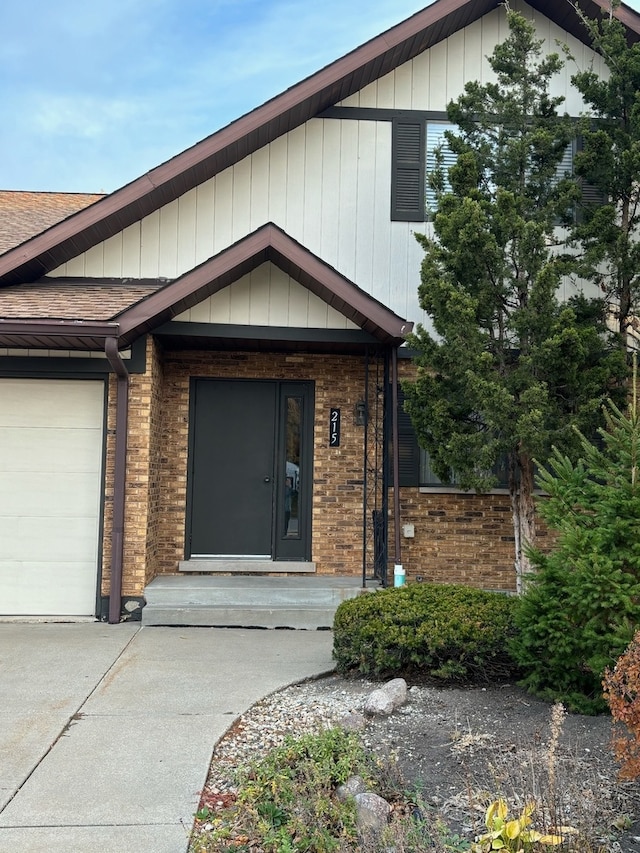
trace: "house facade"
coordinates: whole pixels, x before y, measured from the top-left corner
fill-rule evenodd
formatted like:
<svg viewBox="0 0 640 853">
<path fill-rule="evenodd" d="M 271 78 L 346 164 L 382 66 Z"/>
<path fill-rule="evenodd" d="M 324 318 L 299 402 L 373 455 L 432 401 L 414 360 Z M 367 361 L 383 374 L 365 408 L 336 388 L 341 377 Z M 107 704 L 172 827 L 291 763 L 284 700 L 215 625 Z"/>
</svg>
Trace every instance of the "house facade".
<svg viewBox="0 0 640 853">
<path fill-rule="evenodd" d="M 410 579 L 458 582 L 507 591 L 515 588 L 510 507 L 506 494 L 478 496 L 443 488 L 431 480 L 398 402 L 400 380 L 412 371 L 402 343 L 415 322 L 425 322 L 417 299 L 421 251 L 414 234 L 428 230 L 424 176 L 429 154 L 446 124 L 446 106 L 470 79 L 489 80 L 487 56 L 507 34 L 506 13 L 496 0 L 437 0 L 432 5 L 109 196 L 75 200 L 80 209 L 27 239 L 20 229 L 0 262 L 0 615 L 98 615 L 114 623 L 144 606 L 146 588 L 158 577 L 242 573 L 351 576 L 357 584 L 384 580 L 400 562 Z M 565 41 L 581 66 L 602 67 L 571 4 L 550 0 L 514 0 L 512 7 L 531 18 L 550 49 Z M 574 116 L 583 109 L 566 68 L 553 84 Z M 640 16 L 623 6 L 619 11 L 633 39 L 640 37 Z M 584 1 L 584 12 L 594 17 L 602 4 Z"/>
</svg>

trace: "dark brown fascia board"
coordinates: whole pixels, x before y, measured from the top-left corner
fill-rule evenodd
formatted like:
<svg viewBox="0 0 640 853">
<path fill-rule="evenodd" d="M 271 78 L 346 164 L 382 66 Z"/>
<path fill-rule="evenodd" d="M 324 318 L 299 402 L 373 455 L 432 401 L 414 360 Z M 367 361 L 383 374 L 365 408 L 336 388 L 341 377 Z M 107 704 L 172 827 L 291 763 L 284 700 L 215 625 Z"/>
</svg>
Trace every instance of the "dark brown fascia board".
<svg viewBox="0 0 640 853">
<path fill-rule="evenodd" d="M 367 294 L 272 223 L 268 223 L 176 280 L 117 315 L 120 326 L 120 339 L 125 344 L 169 321 L 178 314 L 232 283 L 264 262 L 270 260 L 290 275 L 380 340 L 400 343 L 413 327 L 412 323 L 399 317 L 377 300 Z"/>
<path fill-rule="evenodd" d="M 47 318 L 39 320 L 29 319 L 0 319 L 0 334 L 14 334 L 33 335 L 40 334 L 54 337 L 59 335 L 67 337 L 71 336 L 79 338 L 88 337 L 118 337 L 119 324 L 110 322 L 103 323 L 77 320 L 51 319 Z"/>
<path fill-rule="evenodd" d="M 21 245 L 0 256 L 0 283 L 10 284 L 34 280 L 176 198 L 230 165 L 305 121 L 416 55 L 439 40 L 448 37 L 455 28 L 462 28 L 499 5 L 500 0 L 437 0 L 433 4 L 339 59 L 217 132 L 120 189 Z M 640 15 L 623 5 L 616 13 L 634 33 L 640 33 Z M 582 0 L 588 10 L 604 9 L 608 0 Z M 533 7 L 547 7 L 543 0 L 529 0 Z M 558 9 L 563 0 L 554 0 L 548 15 Z"/>
<path fill-rule="evenodd" d="M 104 349 L 106 339 L 110 337 L 118 337 L 119 327 L 117 323 L 89 322 L 74 320 L 44 319 L 40 320 L 26 319 L 0 319 L 0 347 L 35 349 L 73 349 L 97 351 Z"/>
</svg>

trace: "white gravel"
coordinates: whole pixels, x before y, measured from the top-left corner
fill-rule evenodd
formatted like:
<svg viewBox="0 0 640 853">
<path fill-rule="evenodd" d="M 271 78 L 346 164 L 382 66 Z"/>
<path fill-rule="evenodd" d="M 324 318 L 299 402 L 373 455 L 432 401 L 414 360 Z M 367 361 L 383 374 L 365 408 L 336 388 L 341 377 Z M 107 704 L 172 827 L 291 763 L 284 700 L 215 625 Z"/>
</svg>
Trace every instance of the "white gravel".
<svg viewBox="0 0 640 853">
<path fill-rule="evenodd" d="M 320 730 L 336 724 L 341 718 L 350 713 L 362 713 L 366 697 L 378 685 L 364 681 L 355 681 L 346 688 L 344 680 L 338 677 L 329 676 L 324 678 L 291 686 L 268 696 L 253 706 L 235 722 L 215 747 L 211 767 L 210 782 L 220 790 L 232 788 L 234 772 L 282 743 L 286 735 L 295 736 Z"/>
</svg>

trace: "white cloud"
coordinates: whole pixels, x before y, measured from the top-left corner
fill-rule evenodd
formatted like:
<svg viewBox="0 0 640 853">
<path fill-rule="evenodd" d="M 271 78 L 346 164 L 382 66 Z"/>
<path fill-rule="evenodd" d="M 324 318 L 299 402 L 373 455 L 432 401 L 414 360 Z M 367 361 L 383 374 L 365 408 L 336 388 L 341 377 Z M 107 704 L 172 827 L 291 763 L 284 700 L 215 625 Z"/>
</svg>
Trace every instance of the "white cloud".
<svg viewBox="0 0 640 853">
<path fill-rule="evenodd" d="M 33 108 L 33 124 L 35 130 L 48 136 L 72 136 L 93 140 L 103 136 L 115 135 L 122 125 L 140 118 L 140 104 L 133 100 L 113 99 L 97 96 L 88 96 L 76 97 L 59 95 L 61 96 L 38 96 Z"/>
</svg>

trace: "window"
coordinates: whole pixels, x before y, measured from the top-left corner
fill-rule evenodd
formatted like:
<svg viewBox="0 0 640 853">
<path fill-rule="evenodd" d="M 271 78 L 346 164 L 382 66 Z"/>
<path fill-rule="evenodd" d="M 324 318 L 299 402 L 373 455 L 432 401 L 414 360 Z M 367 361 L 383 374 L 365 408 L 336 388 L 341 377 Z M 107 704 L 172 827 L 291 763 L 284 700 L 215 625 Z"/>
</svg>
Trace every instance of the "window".
<svg viewBox="0 0 640 853">
<path fill-rule="evenodd" d="M 450 483 L 443 483 L 432 470 L 430 457 L 426 450 L 420 448 L 420 465 L 419 484 L 421 488 L 427 488 L 435 490 L 453 490 L 458 491 L 459 489 L 455 481 L 455 476 L 452 476 Z M 496 490 L 508 489 L 508 477 L 506 460 L 500 460 L 491 470 L 497 478 Z"/>
<path fill-rule="evenodd" d="M 427 185 L 427 174 L 436 167 L 436 149 L 441 146 L 445 176 L 449 167 L 455 162 L 455 157 L 446 144 L 445 130 L 455 130 L 455 126 L 441 118 L 428 119 L 421 114 L 393 117 L 392 126 L 392 162 L 391 217 L 392 221 L 424 222 L 435 207 L 435 194 Z M 576 150 L 580 149 L 580 138 L 567 147 L 564 156 L 557 169 L 557 180 L 573 172 L 573 163 Z M 593 186 L 582 184 L 582 195 L 585 203 L 605 203 L 600 194 Z"/>
<path fill-rule="evenodd" d="M 404 410 L 404 396 L 402 388 L 398 388 L 398 444 L 399 466 L 398 474 L 400 487 L 417 487 L 431 489 L 435 491 L 461 491 L 454 481 L 450 484 L 444 484 L 433 472 L 428 452 L 419 447 L 417 439 L 410 417 Z M 498 479 L 497 489 L 508 489 L 506 460 L 500 462 L 493 469 Z M 393 469 L 393 453 L 391 453 L 390 474 Z M 390 476 L 390 486 L 393 482 L 394 477 Z"/>
<path fill-rule="evenodd" d="M 433 189 L 429 186 L 428 175 L 435 170 L 438 164 L 436 154 L 440 149 L 442 171 L 443 171 L 445 192 L 451 190 L 448 178 L 448 169 L 456 163 L 456 157 L 448 146 L 445 134 L 447 130 L 455 131 L 455 126 L 448 122 L 440 121 L 429 121 L 426 125 L 426 162 L 425 191 L 427 214 L 432 215 L 436 207 L 436 195 Z"/>
</svg>

